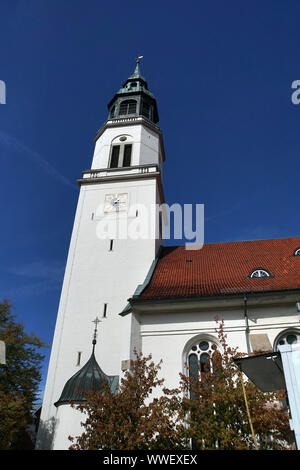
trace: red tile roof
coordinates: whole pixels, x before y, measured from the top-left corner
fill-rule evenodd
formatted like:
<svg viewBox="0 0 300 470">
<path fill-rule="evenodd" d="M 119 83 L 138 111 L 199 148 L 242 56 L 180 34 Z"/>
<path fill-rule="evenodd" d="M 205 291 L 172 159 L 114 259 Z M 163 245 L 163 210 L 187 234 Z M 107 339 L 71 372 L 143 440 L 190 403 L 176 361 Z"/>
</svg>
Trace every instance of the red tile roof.
<svg viewBox="0 0 300 470">
<path fill-rule="evenodd" d="M 184 246 L 170 247 L 164 247 L 150 281 L 139 298 L 161 298 L 177 296 L 195 296 L 222 295 L 246 292 L 300 289 L 300 256 L 293 256 L 294 251 L 300 246 L 300 237 L 276 239 L 205 244 L 201 250 L 186 250 Z M 263 268 L 270 273 L 272 277 L 260 278 L 249 278 L 248 276 L 256 268 Z"/>
</svg>

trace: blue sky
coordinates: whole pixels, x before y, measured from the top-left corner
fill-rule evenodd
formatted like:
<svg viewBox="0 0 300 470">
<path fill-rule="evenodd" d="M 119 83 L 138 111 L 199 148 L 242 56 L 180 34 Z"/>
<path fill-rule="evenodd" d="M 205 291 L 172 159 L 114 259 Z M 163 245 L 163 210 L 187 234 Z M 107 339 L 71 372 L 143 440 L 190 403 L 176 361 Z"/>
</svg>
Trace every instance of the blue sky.
<svg viewBox="0 0 300 470">
<path fill-rule="evenodd" d="M 164 184 L 166 203 L 205 203 L 205 242 L 213 242 L 299 236 L 300 105 L 291 103 L 292 82 L 300 78 L 300 2 L 291 0 L 197 1 L 158 1 L 116 0 L 112 2 L 97 0 L 0 0 L 0 44 L 1 56 L 0 79 L 6 83 L 6 105 L 0 105 L 1 228 L 0 298 L 10 298 L 17 316 L 28 332 L 32 331 L 51 345 L 63 275 L 78 196 L 77 178 L 81 176 L 81 171 L 90 167 L 94 147 L 93 138 L 107 118 L 107 104 L 133 70 L 136 54 L 143 54 L 142 72 L 157 100 L 166 153 Z M 50 350 L 46 350 L 46 358 L 43 370 L 43 387 Z"/>
</svg>

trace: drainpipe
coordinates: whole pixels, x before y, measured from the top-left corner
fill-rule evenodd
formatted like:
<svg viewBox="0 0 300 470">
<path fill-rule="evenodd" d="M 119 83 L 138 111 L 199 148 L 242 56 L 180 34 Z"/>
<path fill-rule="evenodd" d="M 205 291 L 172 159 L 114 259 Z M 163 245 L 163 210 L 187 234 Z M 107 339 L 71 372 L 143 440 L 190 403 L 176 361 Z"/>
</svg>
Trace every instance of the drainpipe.
<svg viewBox="0 0 300 470">
<path fill-rule="evenodd" d="M 246 328 L 245 329 L 246 340 L 247 348 L 247 353 L 250 354 L 251 350 L 250 346 L 249 335 L 250 331 L 249 327 L 247 309 L 247 296 L 245 292 L 244 297 L 244 316 Z"/>
</svg>

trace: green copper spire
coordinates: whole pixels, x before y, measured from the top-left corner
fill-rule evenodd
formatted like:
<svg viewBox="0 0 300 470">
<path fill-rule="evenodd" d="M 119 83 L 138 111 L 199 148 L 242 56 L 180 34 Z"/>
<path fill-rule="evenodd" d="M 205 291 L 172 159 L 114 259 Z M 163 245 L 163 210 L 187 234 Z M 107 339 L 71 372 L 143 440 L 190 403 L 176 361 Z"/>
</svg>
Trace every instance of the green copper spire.
<svg viewBox="0 0 300 470">
<path fill-rule="evenodd" d="M 140 60 L 144 57 L 142 56 L 138 56 L 136 59 L 136 66 L 134 72 L 129 78 L 137 79 L 140 78 L 145 81 L 145 79 L 141 76 L 140 67 Z"/>
<path fill-rule="evenodd" d="M 134 117 L 143 116 L 156 124 L 159 120 L 156 101 L 153 94 L 148 90 L 148 86 L 145 78 L 141 75 L 140 62 L 143 57 L 144 56 L 140 55 L 136 57 L 136 65 L 133 74 L 129 76 L 123 85 L 118 91 L 108 105 L 109 116 L 109 120 L 122 118 L 123 119 L 128 116 Z"/>
<path fill-rule="evenodd" d="M 64 404 L 65 404 L 86 402 L 85 393 L 86 393 L 92 390 L 97 391 L 101 391 L 107 384 L 113 393 L 116 393 L 119 379 L 119 376 L 107 376 L 102 370 L 96 360 L 95 355 L 95 349 L 97 334 L 97 328 L 100 321 L 97 316 L 93 322 L 95 326 L 92 344 L 93 346 L 90 358 L 85 365 L 66 382 L 60 397 L 58 401 L 53 404 L 57 407 Z"/>
<path fill-rule="evenodd" d="M 136 66 L 133 74 L 129 76 L 125 83 L 124 83 L 122 87 L 118 92 L 118 94 L 126 94 L 134 92 L 143 92 L 150 96 L 154 98 L 153 94 L 148 90 L 148 86 L 145 78 L 141 75 L 140 66 L 140 60 L 144 57 L 139 55 L 136 59 Z"/>
</svg>

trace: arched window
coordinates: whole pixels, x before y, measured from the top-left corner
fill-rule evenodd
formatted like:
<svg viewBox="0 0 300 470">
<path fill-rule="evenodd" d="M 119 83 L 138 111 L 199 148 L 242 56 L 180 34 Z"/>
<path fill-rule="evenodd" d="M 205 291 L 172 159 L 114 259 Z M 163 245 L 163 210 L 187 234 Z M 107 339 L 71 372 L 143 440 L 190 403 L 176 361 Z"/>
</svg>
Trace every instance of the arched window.
<svg viewBox="0 0 300 470">
<path fill-rule="evenodd" d="M 218 340 L 213 335 L 205 334 L 195 337 L 188 342 L 184 350 L 185 364 L 185 375 L 188 375 L 192 380 L 189 389 L 189 397 L 196 400 L 200 399 L 199 395 L 193 387 L 194 379 L 199 383 L 199 379 L 203 385 L 206 384 L 206 373 L 215 373 L 213 366 L 219 363 L 220 365 L 221 353 L 222 348 Z M 192 449 L 196 450 L 200 449 L 200 445 L 194 437 L 192 440 Z M 215 362 L 215 358 L 218 360 Z"/>
<path fill-rule="evenodd" d="M 120 116 L 123 115 L 135 114 L 136 112 L 137 103 L 136 100 L 124 100 L 126 101 L 122 101 L 119 108 L 119 114 Z"/>
<path fill-rule="evenodd" d="M 113 106 L 110 113 L 110 117 L 113 118 L 114 118 L 115 114 L 115 106 Z"/>
<path fill-rule="evenodd" d="M 290 345 L 300 343 L 300 330 L 296 328 L 291 328 L 293 329 L 289 329 L 285 330 L 278 335 L 274 342 L 274 348 L 273 346 L 274 351 L 277 351 L 279 345 Z"/>
<path fill-rule="evenodd" d="M 212 363 L 211 359 L 214 354 L 218 351 L 218 347 L 215 341 L 208 337 L 200 337 L 191 345 L 189 350 L 187 354 L 187 361 L 188 373 L 190 377 L 198 378 L 199 374 L 208 371 L 212 372 Z"/>
<path fill-rule="evenodd" d="M 294 251 L 294 256 L 300 256 L 300 247 L 298 248 Z"/>
<path fill-rule="evenodd" d="M 271 277 L 270 273 L 266 270 L 261 268 L 259 268 L 252 271 L 249 276 L 251 278 L 256 278 Z"/>
</svg>

